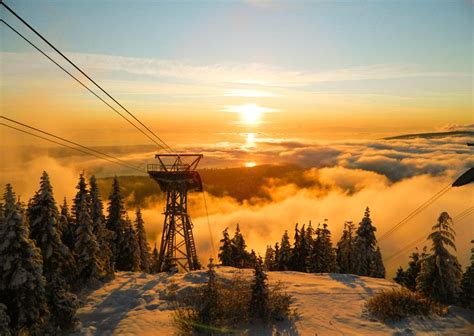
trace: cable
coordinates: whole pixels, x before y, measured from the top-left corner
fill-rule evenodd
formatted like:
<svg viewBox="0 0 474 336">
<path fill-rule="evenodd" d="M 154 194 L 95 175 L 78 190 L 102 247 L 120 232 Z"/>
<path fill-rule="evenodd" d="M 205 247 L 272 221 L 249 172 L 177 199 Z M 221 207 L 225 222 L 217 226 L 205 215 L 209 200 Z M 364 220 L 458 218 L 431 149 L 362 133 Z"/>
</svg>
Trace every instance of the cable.
<svg viewBox="0 0 474 336">
<path fill-rule="evenodd" d="M 115 158 L 112 160 L 106 157 L 103 157 L 93 153 L 95 152 L 99 152 L 91 149 L 81 145 L 77 145 L 92 152 L 88 152 L 72 146 L 44 137 L 27 131 L 10 125 L 4 123 L 0 123 L 1 126 L 7 127 L 32 136 L 51 142 L 58 145 L 63 146 L 76 151 L 80 152 L 84 154 L 93 156 L 124 167 L 133 169 L 142 173 L 146 172 L 132 166 L 126 165 L 113 160 L 122 160 Z M 110 155 L 104 154 L 103 155 L 111 157 Z"/>
<path fill-rule="evenodd" d="M 53 134 L 28 125 L 1 115 L 0 114 L 0 118 L 4 119 L 22 126 L 33 130 L 44 134 L 55 138 L 68 143 L 96 153 L 110 158 L 116 160 L 133 169 L 139 169 L 135 167 L 130 165 L 125 161 L 100 151 L 87 147 L 77 143 L 55 135 Z"/>
<path fill-rule="evenodd" d="M 391 260 L 407 250 L 411 249 L 419 243 L 426 239 L 426 235 L 425 235 L 421 237 L 420 237 L 414 241 L 406 245 L 401 249 L 388 257 L 384 259 L 384 263 L 391 261 Z M 456 223 L 456 222 L 460 222 L 474 213 L 474 206 L 471 206 L 454 217 L 453 218 L 453 225 L 457 224 Z"/>
<path fill-rule="evenodd" d="M 434 195 L 413 211 L 406 217 L 399 222 L 386 232 L 379 237 L 379 242 L 389 237 L 402 226 L 408 222 L 410 220 L 420 213 L 430 205 L 446 193 L 451 189 L 451 184 L 448 184 L 439 191 Z"/>
<path fill-rule="evenodd" d="M 66 60 L 70 64 L 89 80 L 104 93 L 126 112 L 141 125 L 157 139 L 163 144 L 158 146 L 170 153 L 174 152 L 171 147 L 142 122 L 132 113 L 121 104 L 95 81 L 81 69 L 65 55 L 29 24 L 2 1 L 1 4 L 12 14 L 32 31 L 54 50 Z M 133 124 L 135 128 L 140 129 L 134 124 Z M 14 29 L 7 24 L 13 31 Z M 156 140 L 152 140 L 157 144 Z M 7 23 L 2 20 L 5 24 Z M 27 39 L 22 36 L 25 40 Z"/>
</svg>

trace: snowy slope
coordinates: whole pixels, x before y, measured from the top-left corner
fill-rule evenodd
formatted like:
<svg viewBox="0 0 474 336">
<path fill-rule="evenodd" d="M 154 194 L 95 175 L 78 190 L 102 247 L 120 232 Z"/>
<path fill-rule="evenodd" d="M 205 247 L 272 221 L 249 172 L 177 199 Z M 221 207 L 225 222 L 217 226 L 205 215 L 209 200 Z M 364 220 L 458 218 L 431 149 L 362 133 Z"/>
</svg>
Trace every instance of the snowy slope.
<svg viewBox="0 0 474 336">
<path fill-rule="evenodd" d="M 297 331 L 287 324 L 282 324 L 271 326 L 254 326 L 241 328 L 248 331 L 248 335 L 272 335 L 272 329 L 292 335 L 382 335 L 386 334 L 405 335 L 474 335 L 473 314 L 456 307 L 447 317 L 430 319 L 416 318 L 388 325 L 363 318 L 362 310 L 365 299 L 375 292 L 395 286 L 393 282 L 387 280 L 337 274 L 310 274 L 294 272 L 268 272 L 270 282 L 281 281 L 287 286 L 287 290 L 295 299 L 294 305 L 301 316 L 294 326 Z M 166 289 L 173 283 L 178 287 L 178 294 L 207 280 L 205 271 L 196 271 L 191 273 L 170 275 L 164 274 L 153 275 L 127 272 L 118 273 L 115 279 L 99 288 L 84 294 L 83 300 L 85 305 L 77 312 L 82 323 L 81 331 L 76 335 L 173 335 L 175 331 L 171 316 L 172 308 L 168 300 Z M 252 276 L 252 270 L 239 270 L 229 267 L 217 267 L 218 276 L 230 277 L 240 272 L 246 276 Z"/>
</svg>

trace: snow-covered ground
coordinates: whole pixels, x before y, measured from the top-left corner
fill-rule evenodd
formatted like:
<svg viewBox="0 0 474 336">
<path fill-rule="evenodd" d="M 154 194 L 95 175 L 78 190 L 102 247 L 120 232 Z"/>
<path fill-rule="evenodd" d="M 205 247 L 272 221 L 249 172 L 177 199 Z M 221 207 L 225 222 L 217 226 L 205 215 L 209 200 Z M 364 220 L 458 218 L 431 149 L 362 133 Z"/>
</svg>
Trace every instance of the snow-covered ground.
<svg viewBox="0 0 474 336">
<path fill-rule="evenodd" d="M 250 335 L 271 335 L 278 331 L 283 334 L 292 335 L 438 335 L 474 335 L 474 316 L 471 312 L 458 308 L 452 308 L 448 316 L 432 318 L 413 318 L 401 322 L 386 324 L 366 319 L 363 315 L 363 306 L 366 298 L 378 291 L 396 286 L 393 282 L 381 279 L 337 274 L 310 274 L 295 272 L 268 272 L 269 282 L 282 281 L 286 286 L 288 291 L 294 298 L 293 307 L 297 308 L 300 316 L 293 327 L 287 323 L 270 326 L 248 326 L 242 328 Z M 97 289 L 84 293 L 84 306 L 77 312 L 82 324 L 81 329 L 76 335 L 172 335 L 176 333 L 172 318 L 172 307 L 168 296 L 170 284 L 175 284 L 179 293 L 208 280 L 205 271 L 196 271 L 185 274 L 160 274 L 154 275 L 122 272 L 117 274 L 115 279 Z M 231 277 L 237 272 L 250 277 L 253 270 L 239 270 L 229 267 L 217 267 L 218 276 Z"/>
</svg>

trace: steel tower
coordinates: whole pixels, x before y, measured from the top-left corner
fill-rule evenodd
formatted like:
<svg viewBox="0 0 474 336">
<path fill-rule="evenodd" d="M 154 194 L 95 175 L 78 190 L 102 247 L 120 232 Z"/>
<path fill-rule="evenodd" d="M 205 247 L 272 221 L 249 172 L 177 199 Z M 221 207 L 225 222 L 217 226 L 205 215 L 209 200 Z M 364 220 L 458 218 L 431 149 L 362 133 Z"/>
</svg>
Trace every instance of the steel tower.
<svg viewBox="0 0 474 336">
<path fill-rule="evenodd" d="M 198 259 L 192 230 L 193 226 L 188 211 L 187 197 L 189 191 L 203 191 L 201 178 L 196 168 L 203 155 L 199 154 L 158 154 L 154 157 L 160 162 L 157 164 L 149 164 L 147 168 L 148 173 L 159 185 L 161 190 L 166 193 L 166 206 L 164 214 L 164 223 L 159 254 L 158 265 L 158 271 L 182 270 L 186 271 L 200 269 L 200 265 Z"/>
</svg>

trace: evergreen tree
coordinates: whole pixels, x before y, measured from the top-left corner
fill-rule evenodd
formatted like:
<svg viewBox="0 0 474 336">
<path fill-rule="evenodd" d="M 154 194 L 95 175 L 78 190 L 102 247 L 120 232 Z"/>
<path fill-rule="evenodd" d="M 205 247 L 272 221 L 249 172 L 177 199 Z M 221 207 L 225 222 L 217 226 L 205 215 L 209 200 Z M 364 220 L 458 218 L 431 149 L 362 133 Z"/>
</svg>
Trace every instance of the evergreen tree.
<svg viewBox="0 0 474 336">
<path fill-rule="evenodd" d="M 120 251 L 120 244 L 125 241 L 124 216 L 125 212 L 123 202 L 123 198 L 121 194 L 118 178 L 115 175 L 113 182 L 112 191 L 109 197 L 108 215 L 106 223 L 107 229 L 113 232 L 113 238 L 111 246 L 112 252 L 117 270 L 119 270 L 118 263 L 120 262 L 117 258 L 119 257 Z"/>
<path fill-rule="evenodd" d="M 216 318 L 217 314 L 218 293 L 217 286 L 217 277 L 212 257 L 209 260 L 207 275 L 208 275 L 208 281 L 204 288 L 203 288 L 201 300 L 202 304 L 201 309 L 199 309 L 199 321 L 201 321 L 207 325 L 212 324 Z"/>
<path fill-rule="evenodd" d="M 248 256 L 248 259 L 245 266 L 247 268 L 254 268 L 257 261 L 257 257 L 256 252 L 252 249 Z"/>
<path fill-rule="evenodd" d="M 159 271 L 158 258 L 159 260 L 159 254 L 157 248 L 156 243 L 155 241 L 153 252 L 152 250 L 151 263 L 151 273 L 158 273 Z"/>
<path fill-rule="evenodd" d="M 296 271 L 301 271 L 302 266 L 301 263 L 301 247 L 304 233 L 300 233 L 300 231 L 298 228 L 298 224 L 297 222 L 295 226 L 294 243 L 293 248 L 292 248 L 289 262 L 288 267 L 289 270 Z"/>
<path fill-rule="evenodd" d="M 354 261 L 355 257 L 353 249 L 354 247 L 354 234 L 355 228 L 353 222 L 349 221 L 344 223 L 344 229 L 341 238 L 337 244 L 336 254 L 336 258 L 340 273 L 347 274 L 351 274 L 355 273 L 354 266 Z"/>
<path fill-rule="evenodd" d="M 138 244 L 140 256 L 140 267 L 141 271 L 148 273 L 150 272 L 150 248 L 147 240 L 146 233 L 142 216 L 141 211 L 139 207 L 137 207 L 136 212 L 135 229 L 137 242 Z"/>
<path fill-rule="evenodd" d="M 91 213 L 91 217 L 93 225 L 93 232 L 96 238 L 99 249 L 99 255 L 102 268 L 105 274 L 110 276 L 114 274 L 114 264 L 111 246 L 113 236 L 113 232 L 107 229 L 103 212 L 103 205 L 95 176 L 91 176 L 89 180 L 90 187 Z"/>
<path fill-rule="evenodd" d="M 354 270 L 356 274 L 364 276 L 375 276 L 379 277 L 384 276 L 385 272 L 380 252 L 377 248 L 377 243 L 375 235 L 376 228 L 372 225 L 372 221 L 370 217 L 370 209 L 367 207 L 363 218 L 356 232 L 356 236 L 354 239 Z"/>
<path fill-rule="evenodd" d="M 400 265 L 396 272 L 395 277 L 392 279 L 397 283 L 402 285 L 405 286 L 405 272 L 401 266 Z"/>
<path fill-rule="evenodd" d="M 400 267 L 396 277 L 394 279 L 396 282 L 404 286 L 412 291 L 416 291 L 416 278 L 417 278 L 421 268 L 421 261 L 427 256 L 426 251 L 426 247 L 424 247 L 421 256 L 417 249 L 410 255 L 410 259 L 407 270 L 405 271 Z"/>
<path fill-rule="evenodd" d="M 317 237 L 315 241 L 313 250 L 312 254 L 310 258 L 312 262 L 311 261 L 310 271 L 318 273 L 328 273 L 335 272 L 337 267 L 336 262 L 336 256 L 334 248 L 332 247 L 331 234 L 329 230 L 326 222 L 322 224 L 322 228 L 318 227 L 317 232 Z"/>
<path fill-rule="evenodd" d="M 93 231 L 93 224 L 90 212 L 90 198 L 86 186 L 84 177 L 81 173 L 77 187 L 78 191 L 75 198 L 73 211 L 75 218 L 75 242 L 74 249 L 76 254 L 78 274 L 77 285 L 81 286 L 90 281 L 94 281 L 102 276 L 102 271 L 101 267 L 99 246 Z"/>
<path fill-rule="evenodd" d="M 11 328 L 14 334 L 27 333 L 34 335 L 39 334 L 46 324 L 48 313 L 45 290 L 45 280 L 42 274 L 42 261 L 41 252 L 35 246 L 34 241 L 30 240 L 28 228 L 25 223 L 24 212 L 16 202 L 14 193 L 11 186 L 7 184 L 4 196 L 4 215 L 0 229 L 0 300 L 7 308 Z"/>
<path fill-rule="evenodd" d="M 264 266 L 265 271 L 272 271 L 274 270 L 275 258 L 275 252 L 271 245 L 267 245 L 266 253 L 265 254 L 264 263 L 263 268 Z"/>
<path fill-rule="evenodd" d="M 30 201 L 27 211 L 27 216 L 30 227 L 30 238 L 34 240 L 36 246 L 41 249 L 43 260 L 43 274 L 48 282 L 52 281 L 56 277 L 66 280 L 70 284 L 74 278 L 74 260 L 68 247 L 62 243 L 58 230 L 58 224 L 59 214 L 53 194 L 53 190 L 47 173 L 43 172 L 40 181 L 40 188 Z"/>
<path fill-rule="evenodd" d="M 132 224 L 127 215 L 122 221 L 123 233 L 118 237 L 122 240 L 117 240 L 116 243 L 117 248 L 116 265 L 117 270 L 122 271 L 131 271 L 136 272 L 140 270 L 140 251 L 136 236 L 136 235 L 133 229 Z"/>
<path fill-rule="evenodd" d="M 263 270 L 263 265 L 261 257 L 259 257 L 255 265 L 255 269 L 254 280 L 251 287 L 252 292 L 251 297 L 250 306 L 250 310 L 249 312 L 251 317 L 267 320 L 269 316 L 269 292 L 267 280 L 267 276 Z"/>
<path fill-rule="evenodd" d="M 474 246 L 471 249 L 471 254 L 470 258 L 471 264 L 468 266 L 463 274 L 461 282 L 461 290 L 460 301 L 461 305 L 465 307 L 470 309 L 474 309 Z M 474 240 L 471 240 L 471 243 L 474 244 Z"/>
<path fill-rule="evenodd" d="M 278 242 L 275 243 L 274 252 L 274 263 L 272 267 L 272 270 L 279 270 L 280 251 L 280 248 Z"/>
<path fill-rule="evenodd" d="M 280 271 L 284 271 L 288 270 L 289 263 L 291 255 L 291 247 L 289 239 L 288 233 L 289 232 L 285 231 L 282 237 L 282 238 L 279 251 L 278 266 L 278 270 Z"/>
<path fill-rule="evenodd" d="M 224 237 L 220 240 L 220 244 L 218 256 L 222 266 L 233 266 L 234 264 L 233 255 L 233 251 L 232 242 L 229 236 L 228 232 L 228 228 L 224 228 L 226 229 L 222 232 Z"/>
<path fill-rule="evenodd" d="M 232 254 L 233 266 L 240 268 L 245 267 L 247 263 L 249 258 L 249 254 L 246 250 L 246 245 L 245 240 L 242 234 L 241 235 L 239 224 L 237 224 L 235 234 L 231 242 L 232 250 Z"/>
<path fill-rule="evenodd" d="M 59 218 L 58 223 L 58 227 L 61 234 L 61 239 L 64 244 L 69 248 L 74 256 L 75 234 L 75 223 L 69 212 L 69 208 L 65 197 L 62 206 L 61 204 L 61 209 Z"/>
<path fill-rule="evenodd" d="M 422 262 L 420 271 L 416 281 L 418 291 L 435 301 L 445 304 L 450 304 L 455 303 L 460 290 L 460 282 L 462 275 L 461 267 L 456 257 L 449 252 L 448 247 L 455 249 L 454 238 L 455 240 L 455 232 L 452 227 L 452 220 L 447 212 L 442 212 L 439 217 L 437 223 L 432 227 L 433 231 L 428 237 L 432 242 L 431 254 L 425 258 Z"/>
<path fill-rule="evenodd" d="M 46 289 L 48 304 L 49 304 L 51 315 L 51 323 L 57 330 L 57 332 L 73 330 L 79 321 L 76 316 L 76 312 L 79 307 L 79 300 L 75 295 L 68 291 L 68 287 L 64 280 L 58 277 L 56 277 L 47 283 Z"/>
</svg>

